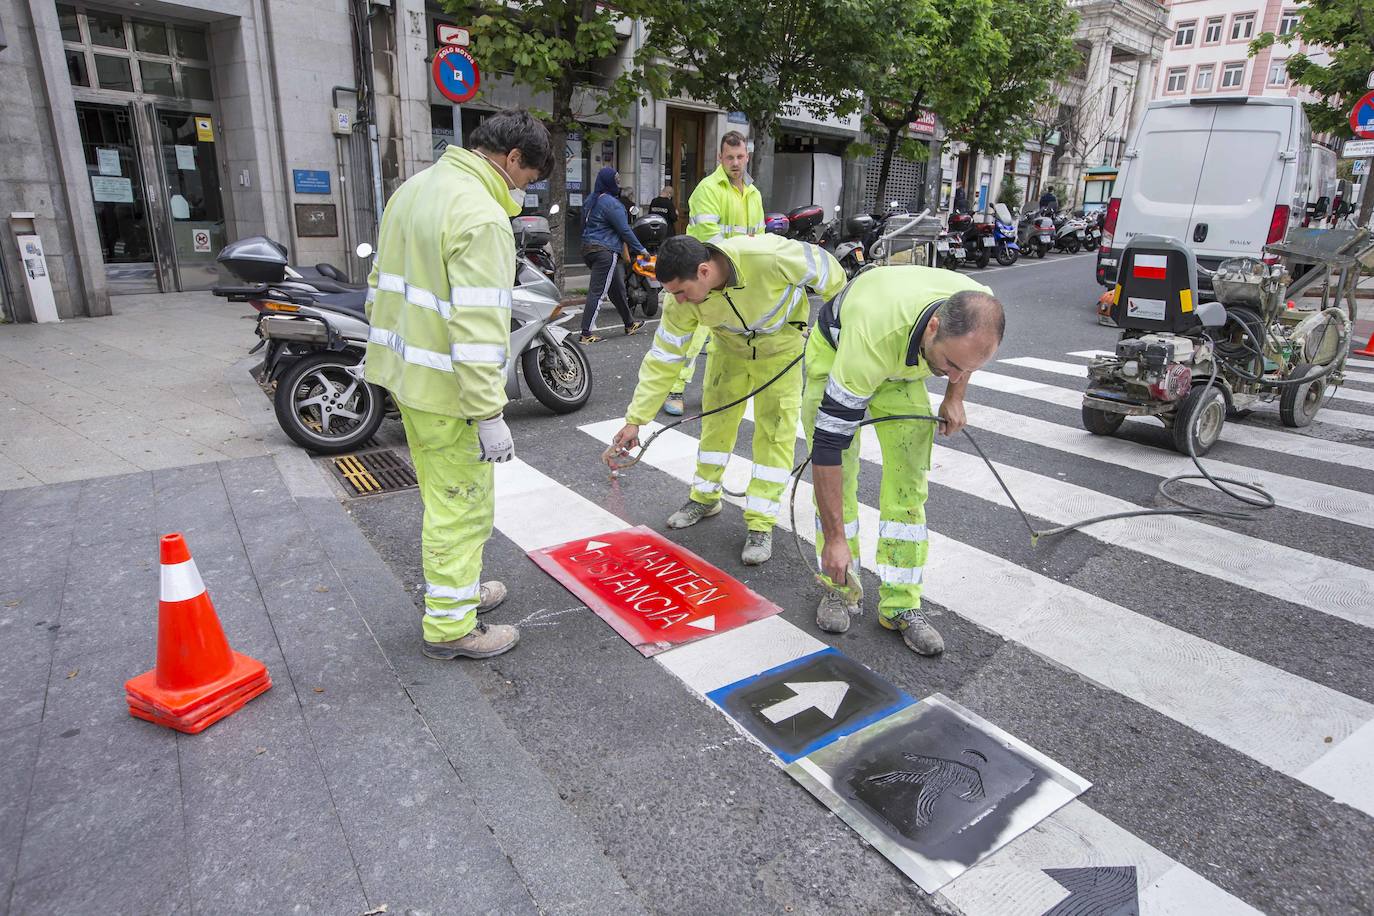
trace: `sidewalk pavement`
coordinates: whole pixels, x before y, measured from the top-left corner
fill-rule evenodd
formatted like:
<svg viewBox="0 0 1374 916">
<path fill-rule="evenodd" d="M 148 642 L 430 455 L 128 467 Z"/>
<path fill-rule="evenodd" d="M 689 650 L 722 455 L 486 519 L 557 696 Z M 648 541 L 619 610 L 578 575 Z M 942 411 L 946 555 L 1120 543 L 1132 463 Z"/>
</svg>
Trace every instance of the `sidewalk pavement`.
<svg viewBox="0 0 1374 916">
<path fill-rule="evenodd" d="M 502 722 L 462 663 L 426 660 L 418 652 L 419 610 L 353 522 L 318 465 L 272 430 L 271 406 L 247 374 L 241 307 L 168 298 L 133 304 L 119 317 L 0 331 L 6 389 L 49 392 L 22 405 L 29 440 L 20 471 L 60 482 L 23 486 L 14 469 L 0 498 L 0 644 L 0 736 L 10 749 L 0 760 L 0 913 L 366 912 L 386 904 L 388 913 L 637 913 L 645 909 L 559 794 L 557 785 Z M 122 682 L 152 666 L 156 642 L 159 534 L 183 531 L 233 647 L 268 664 L 274 687 L 201 735 L 183 735 L 129 717 Z M 108 430 L 63 421 L 116 404 L 125 444 Z M 183 395 L 182 417 L 214 410 L 213 424 L 183 432 L 163 421 Z M 146 347 L 137 342 L 139 321 L 157 324 Z M 222 446 L 261 453 L 228 460 Z M 163 443 L 183 448 L 179 460 L 162 453 Z M 151 386 L 138 377 L 144 371 L 165 373 Z"/>
</svg>

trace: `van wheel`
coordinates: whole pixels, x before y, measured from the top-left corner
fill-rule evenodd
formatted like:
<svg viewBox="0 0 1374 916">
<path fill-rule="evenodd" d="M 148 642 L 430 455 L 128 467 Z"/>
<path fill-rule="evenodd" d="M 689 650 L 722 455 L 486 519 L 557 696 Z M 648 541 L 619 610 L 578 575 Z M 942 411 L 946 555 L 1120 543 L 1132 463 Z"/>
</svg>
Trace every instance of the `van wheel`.
<svg viewBox="0 0 1374 916">
<path fill-rule="evenodd" d="M 1125 415 L 1101 410 L 1085 405 L 1081 407 L 1081 417 L 1084 428 L 1092 434 L 1100 436 L 1110 436 L 1115 434 L 1124 423 Z"/>
</svg>

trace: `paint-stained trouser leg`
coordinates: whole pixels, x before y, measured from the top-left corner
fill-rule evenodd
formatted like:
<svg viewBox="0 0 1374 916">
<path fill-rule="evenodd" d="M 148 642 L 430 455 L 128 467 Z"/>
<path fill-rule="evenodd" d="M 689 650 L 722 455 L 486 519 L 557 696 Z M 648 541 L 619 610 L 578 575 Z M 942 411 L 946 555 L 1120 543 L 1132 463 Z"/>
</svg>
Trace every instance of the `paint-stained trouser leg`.
<svg viewBox="0 0 1374 916">
<path fill-rule="evenodd" d="M 698 326 L 693 336 L 686 354 L 686 360 L 679 374 L 679 378 L 674 390 L 678 392 L 684 392 L 694 376 L 697 359 L 704 346 L 709 341 L 710 327 Z"/>
<path fill-rule="evenodd" d="M 806 435 L 808 451 L 812 448 L 815 420 L 824 392 L 835 352 L 814 331 L 808 343 L 806 364 L 807 370 L 801 415 Z M 860 564 L 858 505 L 857 489 L 858 485 L 860 440 L 857 435 L 842 457 L 843 487 L 843 515 L 845 535 L 850 548 L 856 573 Z M 815 544 L 818 565 L 824 541 L 819 515 L 812 502 L 815 530 Z M 822 573 L 823 581 L 833 586 L 833 582 Z"/>
<path fill-rule="evenodd" d="M 796 433 L 801 407 L 803 380 L 801 366 L 795 366 L 778 380 L 753 397 L 753 419 L 754 429 L 752 442 L 753 464 L 747 495 L 744 517 L 748 529 L 752 531 L 770 531 L 777 522 L 783 496 L 795 458 Z M 773 357 L 748 361 L 748 391 L 764 385 L 798 355 L 802 341 L 798 340 L 798 346 Z"/>
<path fill-rule="evenodd" d="M 878 540 L 876 558 L 878 576 L 881 581 L 879 611 L 883 617 L 892 618 L 907 610 L 920 608 L 928 546 L 925 506 L 928 494 L 928 474 L 935 430 L 933 422 L 901 420 L 874 424 L 882 455 Z M 874 418 L 899 414 L 933 414 L 924 381 L 888 382 L 879 388 L 869 406 L 869 415 Z"/>
<path fill-rule="evenodd" d="M 702 419 L 696 475 L 689 498 L 704 505 L 713 505 L 721 499 L 721 482 L 726 465 L 735 445 L 746 404 L 741 403 L 732 408 Z M 752 389 L 747 361 L 733 356 L 716 347 L 708 352 L 702 399 L 703 409 L 708 411 L 742 397 Z"/>
<path fill-rule="evenodd" d="M 494 509 L 493 464 L 480 461 L 476 424 L 401 406 L 400 410 L 424 507 L 422 530 L 422 565 L 426 583 L 425 612 L 422 625 L 423 638 L 431 643 L 463 638 L 476 626 L 476 608 L 479 601 L 482 551 L 492 531 Z"/>
</svg>

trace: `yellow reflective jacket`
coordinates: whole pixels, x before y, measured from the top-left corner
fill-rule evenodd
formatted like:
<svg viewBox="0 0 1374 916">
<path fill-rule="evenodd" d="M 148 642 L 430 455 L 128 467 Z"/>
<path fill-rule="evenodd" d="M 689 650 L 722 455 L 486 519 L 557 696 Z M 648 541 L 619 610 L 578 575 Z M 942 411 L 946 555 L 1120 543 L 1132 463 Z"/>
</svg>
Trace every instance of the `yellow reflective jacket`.
<svg viewBox="0 0 1374 916">
<path fill-rule="evenodd" d="M 774 235 L 723 239 L 707 246 L 727 256 L 732 274 L 724 289 L 712 291 L 700 304 L 680 302 L 665 291 L 663 316 L 651 348 L 642 360 L 637 387 L 625 421 L 640 426 L 652 419 L 677 380 L 695 331 L 700 326 L 711 328 L 713 343 L 720 353 L 744 359 L 762 359 L 801 351 L 802 335 L 798 325 L 805 326 L 809 318 L 808 289 L 827 300 L 846 284 L 845 272 L 833 255 L 815 245 Z"/>
<path fill-rule="evenodd" d="M 765 220 L 761 194 L 752 182 L 747 180 L 742 193 L 734 188 L 723 166 L 719 167 L 700 182 L 690 197 L 688 234 L 704 242 L 737 236 L 762 235 L 765 231 Z"/>
<path fill-rule="evenodd" d="M 510 312 L 516 255 L 510 218 L 520 212 L 499 172 L 479 154 L 451 145 L 436 163 L 404 182 L 387 204 L 380 227 L 376 258 L 369 278 L 367 313 L 371 328 L 366 357 L 365 379 L 388 389 L 398 402 L 414 409 L 465 419 L 483 419 L 501 412 L 506 402 L 504 372 L 509 353 Z"/>
</svg>

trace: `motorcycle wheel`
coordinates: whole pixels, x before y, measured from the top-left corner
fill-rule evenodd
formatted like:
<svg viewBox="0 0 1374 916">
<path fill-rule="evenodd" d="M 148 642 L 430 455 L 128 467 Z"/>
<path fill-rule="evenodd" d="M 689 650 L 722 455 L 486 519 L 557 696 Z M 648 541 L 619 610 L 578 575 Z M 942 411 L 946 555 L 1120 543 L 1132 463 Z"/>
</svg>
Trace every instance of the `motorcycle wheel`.
<svg viewBox="0 0 1374 916">
<path fill-rule="evenodd" d="M 375 434 L 384 417 L 386 396 L 380 388 L 352 376 L 349 371 L 360 360 L 356 353 L 325 352 L 303 357 L 291 365 L 278 381 L 274 399 L 274 412 L 281 428 L 294 442 L 311 451 L 322 454 L 336 454 L 353 450 Z"/>
<path fill-rule="evenodd" d="M 581 347 L 570 336 L 561 341 L 560 350 L 568 362 L 568 368 L 561 367 L 557 357 L 547 344 L 524 352 L 521 357 L 523 374 L 532 393 L 544 406 L 557 414 L 567 414 L 578 410 L 586 404 L 592 391 L 592 375 L 590 363 Z"/>
<path fill-rule="evenodd" d="M 1064 247 L 1068 254 L 1075 254 L 1079 252 L 1081 248 L 1081 242 L 1075 235 L 1066 240 Z"/>
<path fill-rule="evenodd" d="M 1050 249 L 1050 245 L 1042 243 L 1038 243 L 1035 247 L 1036 256 L 1041 259 L 1045 258 Z"/>
<path fill-rule="evenodd" d="M 990 256 L 986 247 L 980 244 L 977 253 L 973 259 L 975 265 L 979 270 L 987 267 L 990 261 Z"/>
<path fill-rule="evenodd" d="M 1099 242 L 1095 239 L 1086 239 L 1083 244 L 1083 248 L 1088 251 L 1093 251 L 1097 249 Z"/>
<path fill-rule="evenodd" d="M 650 290 L 641 307 L 642 314 L 647 318 L 654 318 L 659 312 L 659 297 L 655 295 L 653 290 Z"/>
<path fill-rule="evenodd" d="M 1015 250 L 1010 249 L 1004 244 L 999 244 L 996 249 L 996 258 L 1000 266 L 1010 266 L 1014 264 L 1018 258 L 1018 254 Z"/>
</svg>

